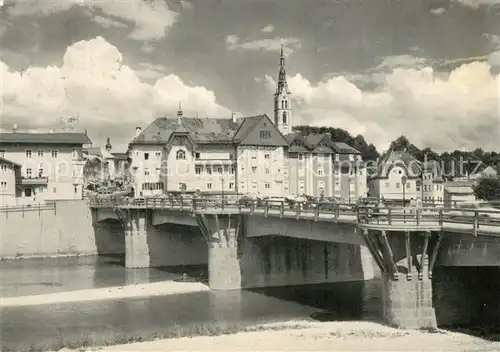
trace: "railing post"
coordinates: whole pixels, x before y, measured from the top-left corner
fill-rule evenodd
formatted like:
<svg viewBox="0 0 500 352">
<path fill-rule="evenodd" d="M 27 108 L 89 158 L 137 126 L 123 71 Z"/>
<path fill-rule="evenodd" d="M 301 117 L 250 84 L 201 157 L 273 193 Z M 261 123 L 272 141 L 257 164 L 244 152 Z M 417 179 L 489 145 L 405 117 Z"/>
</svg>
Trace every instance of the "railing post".
<svg viewBox="0 0 500 352">
<path fill-rule="evenodd" d="M 269 208 L 269 203 L 267 202 L 269 202 L 266 198 L 264 205 L 264 216 L 267 217 Z"/>
<path fill-rule="evenodd" d="M 250 213 L 252 215 L 253 215 L 255 208 L 255 200 L 251 200 Z"/>
<path fill-rule="evenodd" d="M 285 202 L 281 201 L 280 208 L 280 218 L 283 218 L 284 216 L 284 203 Z"/>
<path fill-rule="evenodd" d="M 221 202 L 221 207 L 223 211 L 225 207 L 225 199 L 226 198 L 222 197 Z"/>
<path fill-rule="evenodd" d="M 40 218 L 41 212 L 41 208 L 40 210 L 41 206 L 39 202 L 38 205 L 38 214 Z"/>
<path fill-rule="evenodd" d="M 24 209 L 25 205 L 23 204 L 21 208 L 22 208 L 22 216 L 24 219 Z"/>
<path fill-rule="evenodd" d="M 299 219 L 300 217 L 300 212 L 301 204 L 303 203 L 299 202 L 297 203 L 296 212 L 296 219 Z"/>
<path fill-rule="evenodd" d="M 319 217 L 320 205 L 317 203 L 316 202 L 315 213 L 314 218 L 317 223 Z"/>
<path fill-rule="evenodd" d="M 477 210 L 474 210 L 473 227 L 473 232 L 474 236 L 477 236 L 477 232 L 479 227 L 478 214 L 479 214 Z"/>
<path fill-rule="evenodd" d="M 334 214 L 336 215 L 334 215 L 335 219 L 339 220 L 338 219 L 340 214 L 340 206 L 339 204 L 335 204 Z"/>
<path fill-rule="evenodd" d="M 392 225 L 392 208 L 388 208 L 388 224 L 391 225 Z"/>
<path fill-rule="evenodd" d="M 439 209 L 438 212 L 438 222 L 441 227 L 443 226 L 443 209 Z"/>
<path fill-rule="evenodd" d="M 416 210 L 416 217 L 417 223 L 417 227 L 419 227 L 421 222 L 421 210 L 422 209 L 418 208 Z"/>
<path fill-rule="evenodd" d="M 184 199 L 182 196 L 181 199 L 180 210 L 183 211 L 184 207 Z"/>
<path fill-rule="evenodd" d="M 196 209 L 196 200 L 193 196 L 191 204 L 191 210 L 193 213 Z"/>
</svg>

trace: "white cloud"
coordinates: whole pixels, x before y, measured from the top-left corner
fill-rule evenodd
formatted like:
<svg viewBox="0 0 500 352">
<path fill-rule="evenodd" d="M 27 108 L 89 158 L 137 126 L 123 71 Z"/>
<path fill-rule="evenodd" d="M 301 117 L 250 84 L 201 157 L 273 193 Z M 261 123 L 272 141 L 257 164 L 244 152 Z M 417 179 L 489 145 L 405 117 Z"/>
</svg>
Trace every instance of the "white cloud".
<svg viewBox="0 0 500 352">
<path fill-rule="evenodd" d="M 178 16 L 176 12 L 170 10 L 166 2 L 162 0 L 151 0 L 147 1 L 139 0 L 129 0 L 125 1 L 113 0 L 73 0 L 57 1 L 35 0 L 11 0 L 14 6 L 10 6 L 7 12 L 10 16 L 45 15 L 65 11 L 74 6 L 79 6 L 91 10 L 99 9 L 106 15 L 115 17 L 135 24 L 134 30 L 130 33 L 129 37 L 133 39 L 142 40 L 158 39 L 163 37 L 166 30 L 174 24 Z"/>
<path fill-rule="evenodd" d="M 279 51 L 281 47 L 281 44 L 283 44 L 284 50 L 284 54 L 288 56 L 292 53 L 297 51 L 301 49 L 302 44 L 300 40 L 292 37 L 284 38 L 262 39 L 255 40 L 253 41 L 241 42 L 239 37 L 235 35 L 228 35 L 226 38 L 226 46 L 227 50 L 232 51 L 236 50 L 271 51 Z"/>
<path fill-rule="evenodd" d="M 180 2 L 183 9 L 191 9 L 193 8 L 193 4 L 190 2 L 183 0 L 180 1 Z"/>
<path fill-rule="evenodd" d="M 102 27 L 109 28 L 113 27 L 118 28 L 125 28 L 128 26 L 122 22 L 116 21 L 108 17 L 98 16 L 98 15 L 93 17 L 93 21 L 101 25 Z"/>
<path fill-rule="evenodd" d="M 261 29 L 261 32 L 266 33 L 270 33 L 274 32 L 275 28 L 273 25 L 270 24 Z"/>
<path fill-rule="evenodd" d="M 434 8 L 430 10 L 430 13 L 434 15 L 438 15 L 437 16 L 442 14 L 446 12 L 446 9 L 442 8 Z"/>
<path fill-rule="evenodd" d="M 464 5 L 471 7 L 476 8 L 482 5 L 495 5 L 500 4 L 500 0 L 454 0 Z"/>
<path fill-rule="evenodd" d="M 79 114 L 81 122 L 95 132 L 102 133 L 108 132 L 125 142 L 129 141 L 135 125 L 147 126 L 158 114 L 175 114 L 179 101 L 183 101 L 183 108 L 188 115 L 198 112 L 202 115 L 213 116 L 230 115 L 229 110 L 218 104 L 213 92 L 203 87 L 186 85 L 180 78 L 173 74 L 165 75 L 152 84 L 142 83 L 136 71 L 123 64 L 121 54 L 118 49 L 107 42 L 101 36 L 91 40 L 77 42 L 67 48 L 61 66 L 31 67 L 22 72 L 10 71 L 6 64 L 0 62 L 2 118 L 2 125 L 17 123 L 25 128 L 43 128 L 53 125 L 59 117 Z M 158 71 L 163 68 L 155 65 L 142 64 L 141 70 Z"/>
<path fill-rule="evenodd" d="M 314 84 L 299 74 L 289 78 L 289 85 L 296 102 L 294 108 L 295 124 L 303 123 L 341 127 L 354 134 L 362 133 L 367 140 L 376 144 L 378 148 L 385 149 L 390 141 L 403 134 L 409 137 L 411 141 L 422 148 L 428 146 L 436 150 L 472 149 L 483 147 L 489 150 L 500 150 L 500 118 L 499 99 L 500 77 L 491 74 L 489 65 L 483 61 L 461 65 L 445 77 L 428 67 L 420 69 L 406 68 L 398 68 L 385 75 L 381 86 L 376 91 L 362 90 L 343 76 L 334 77 Z M 275 81 L 267 75 L 266 80 L 268 88 L 275 90 Z"/>
<path fill-rule="evenodd" d="M 423 58 L 416 57 L 409 55 L 396 55 L 390 56 L 383 57 L 380 63 L 375 69 L 376 71 L 385 70 L 392 70 L 396 68 L 410 68 L 423 67 L 427 63 L 427 59 Z"/>
</svg>

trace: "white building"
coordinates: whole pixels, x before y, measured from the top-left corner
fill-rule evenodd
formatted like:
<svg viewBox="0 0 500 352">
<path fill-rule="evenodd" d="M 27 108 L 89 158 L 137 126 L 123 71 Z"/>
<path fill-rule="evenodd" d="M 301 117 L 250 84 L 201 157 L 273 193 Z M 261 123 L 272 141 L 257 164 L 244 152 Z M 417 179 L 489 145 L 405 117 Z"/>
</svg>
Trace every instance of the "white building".
<svg viewBox="0 0 500 352">
<path fill-rule="evenodd" d="M 308 194 L 314 196 L 337 197 L 354 200 L 367 194 L 366 174 L 359 151 L 343 143 L 334 142 L 329 134 L 320 134 L 305 136 L 292 132 L 293 119 L 291 93 L 287 84 L 284 53 L 282 48 L 280 60 L 277 89 L 274 95 L 274 117 L 273 121 L 266 114 L 248 117 L 206 118 L 186 118 L 180 109 L 175 117 L 160 117 L 145 129 L 136 128 L 136 136 L 129 145 L 130 168 L 134 178 L 135 196 L 142 197 L 176 191 L 193 192 L 198 190 L 204 192 L 235 192 L 260 196 L 282 196 Z"/>
<path fill-rule="evenodd" d="M 444 195 L 443 179 L 439 163 L 434 161 L 421 162 L 405 151 L 399 151 L 389 150 L 386 154 L 381 157 L 373 174 L 369 176 L 368 180 L 370 197 L 383 198 L 389 200 L 408 201 L 412 199 L 420 199 L 425 203 L 443 203 Z"/>
<path fill-rule="evenodd" d="M 81 199 L 82 195 L 83 181 L 82 175 L 84 162 L 81 158 L 81 152 L 83 145 L 91 143 L 85 133 L 28 133 L 15 131 L 11 133 L 0 133 L 0 158 L 12 165 L 19 165 L 20 175 L 15 181 L 16 204 L 53 200 Z M 11 185 L 7 186 L 12 194 Z M 12 179 L 3 182 L 12 183 Z"/>
</svg>

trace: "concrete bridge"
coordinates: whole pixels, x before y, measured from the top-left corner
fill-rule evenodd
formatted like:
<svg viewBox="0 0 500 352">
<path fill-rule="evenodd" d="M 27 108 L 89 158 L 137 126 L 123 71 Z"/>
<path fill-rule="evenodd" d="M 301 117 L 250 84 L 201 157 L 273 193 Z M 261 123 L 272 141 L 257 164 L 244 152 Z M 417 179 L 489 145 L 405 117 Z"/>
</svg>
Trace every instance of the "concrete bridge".
<svg viewBox="0 0 500 352">
<path fill-rule="evenodd" d="M 470 299 L 460 289 L 464 280 L 455 281 L 444 278 L 432 280 L 435 267 L 488 267 L 500 270 L 500 223 L 488 217 L 489 213 L 478 210 L 461 211 L 458 215 L 456 209 L 434 208 L 372 208 L 341 204 L 298 204 L 292 207 L 284 203 L 227 202 L 219 199 L 199 199 L 195 201 L 177 201 L 161 199 L 146 199 L 127 202 L 94 202 L 90 204 L 95 223 L 112 219 L 120 221 L 124 227 L 126 254 L 125 266 L 131 268 L 209 263 L 209 286 L 214 290 L 227 290 L 254 287 L 277 286 L 371 279 L 380 274 L 383 280 L 382 305 L 383 315 L 390 324 L 405 327 L 419 327 L 436 326 L 436 308 L 433 304 L 438 293 L 441 297 L 451 298 L 462 292 L 457 300 Z M 455 313 L 461 308 L 457 306 L 448 314 L 449 323 L 467 320 L 468 312 Z"/>
</svg>

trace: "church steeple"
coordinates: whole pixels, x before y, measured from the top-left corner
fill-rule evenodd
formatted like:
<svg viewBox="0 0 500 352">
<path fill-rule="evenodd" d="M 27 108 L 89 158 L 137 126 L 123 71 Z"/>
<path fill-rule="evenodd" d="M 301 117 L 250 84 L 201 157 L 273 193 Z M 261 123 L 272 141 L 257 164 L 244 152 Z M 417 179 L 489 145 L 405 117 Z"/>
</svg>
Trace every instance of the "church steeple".
<svg viewBox="0 0 500 352">
<path fill-rule="evenodd" d="M 274 122 L 282 134 L 287 134 L 292 132 L 292 113 L 290 96 L 291 94 L 288 88 L 286 73 L 284 49 L 283 42 L 281 45 L 278 79 L 276 92 L 274 95 Z"/>
</svg>

